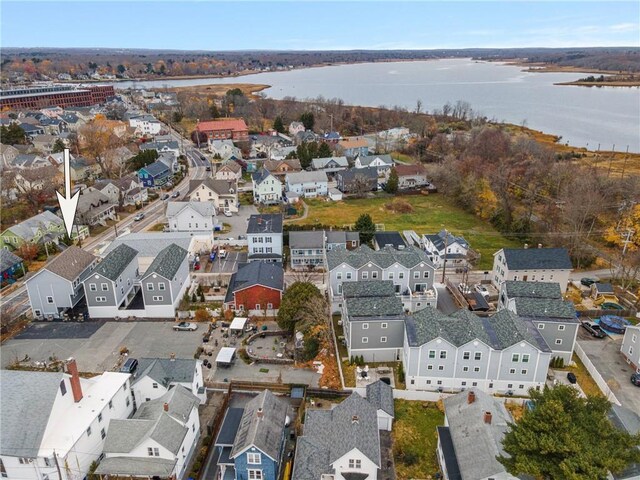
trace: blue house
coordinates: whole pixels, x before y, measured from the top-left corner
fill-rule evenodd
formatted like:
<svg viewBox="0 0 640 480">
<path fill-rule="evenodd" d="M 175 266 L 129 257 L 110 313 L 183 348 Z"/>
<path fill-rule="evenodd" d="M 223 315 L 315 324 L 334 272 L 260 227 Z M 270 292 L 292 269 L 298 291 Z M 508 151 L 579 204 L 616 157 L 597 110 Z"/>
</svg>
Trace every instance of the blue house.
<svg viewBox="0 0 640 480">
<path fill-rule="evenodd" d="M 279 477 L 288 425 L 288 418 L 289 404 L 284 400 L 277 397 L 267 389 L 251 400 L 243 407 L 232 407 L 228 408 L 215 444 L 218 460 L 217 465 L 221 480 L 277 480 Z"/>
<path fill-rule="evenodd" d="M 171 176 L 171 169 L 164 163 L 160 161 L 156 161 L 142 168 L 138 172 L 138 177 L 143 186 L 149 188 L 156 188 L 160 187 L 168 182 Z"/>
<path fill-rule="evenodd" d="M 3 249 L 0 249 L 0 277 L 2 283 L 14 283 L 16 278 L 24 275 L 25 271 L 22 259 L 4 247 Z"/>
</svg>

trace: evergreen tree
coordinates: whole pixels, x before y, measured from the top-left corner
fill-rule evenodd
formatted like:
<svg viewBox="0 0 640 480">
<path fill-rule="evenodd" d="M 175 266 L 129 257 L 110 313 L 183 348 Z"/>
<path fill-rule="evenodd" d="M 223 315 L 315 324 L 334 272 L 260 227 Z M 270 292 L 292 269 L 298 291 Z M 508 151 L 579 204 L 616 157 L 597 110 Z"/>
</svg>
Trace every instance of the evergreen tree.
<svg viewBox="0 0 640 480">
<path fill-rule="evenodd" d="M 389 177 L 385 186 L 385 191 L 388 193 L 393 194 L 397 193 L 399 180 L 398 175 L 396 169 L 392 167 Z"/>
<path fill-rule="evenodd" d="M 56 153 L 63 152 L 65 148 L 64 142 L 60 139 L 58 137 L 55 142 L 52 149 L 52 153 Z"/>
<path fill-rule="evenodd" d="M 313 113 L 309 112 L 306 112 L 302 113 L 299 120 L 302 122 L 306 130 L 313 130 L 315 123 L 315 121 Z"/>
<path fill-rule="evenodd" d="M 370 243 L 373 238 L 375 231 L 375 225 L 370 215 L 368 214 L 362 214 L 355 223 L 355 230 L 360 233 L 360 240 L 362 244 L 366 244 Z"/>
<path fill-rule="evenodd" d="M 309 282 L 303 282 L 297 281 L 288 287 L 283 296 L 277 317 L 277 323 L 283 330 L 293 331 L 297 322 L 300 320 L 299 312 L 306 303 L 313 298 L 322 296 L 320 292 L 316 286 Z"/>
<path fill-rule="evenodd" d="M 329 147 L 328 143 L 324 142 L 321 142 L 319 147 L 318 150 L 318 158 L 325 158 L 330 157 L 332 156 L 332 152 L 330 147 Z"/>
<path fill-rule="evenodd" d="M 27 143 L 25 131 L 18 125 L 13 123 L 8 126 L 0 126 L 0 136 L 2 143 L 10 145 L 23 144 Z"/>
<path fill-rule="evenodd" d="M 279 133 L 285 133 L 285 129 L 283 121 L 281 117 L 282 116 L 278 116 L 274 119 L 273 128 L 273 129 L 277 131 Z"/>
</svg>

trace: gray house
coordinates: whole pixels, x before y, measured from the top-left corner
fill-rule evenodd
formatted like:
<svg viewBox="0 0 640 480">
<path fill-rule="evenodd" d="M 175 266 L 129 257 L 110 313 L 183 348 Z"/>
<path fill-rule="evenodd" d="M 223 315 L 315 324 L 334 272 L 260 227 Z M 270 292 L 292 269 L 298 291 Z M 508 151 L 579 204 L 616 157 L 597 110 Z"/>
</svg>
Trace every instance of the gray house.
<svg viewBox="0 0 640 480">
<path fill-rule="evenodd" d="M 638 372 L 640 372 L 640 326 L 628 325 L 625 331 L 621 348 L 621 352 L 624 356 L 628 364 L 629 364 Z"/>
<path fill-rule="evenodd" d="M 83 282 L 89 315 L 93 318 L 110 318 L 122 316 L 128 316 L 127 310 L 137 293 L 134 289 L 134 285 L 139 275 L 137 257 L 138 251 L 124 244 L 122 244 L 113 250 L 94 268 Z M 138 310 L 143 307 L 141 300 L 135 304 Z"/>
<path fill-rule="evenodd" d="M 327 267 L 329 271 L 329 289 L 332 311 L 340 311 L 343 303 L 343 286 L 346 282 L 392 280 L 396 293 L 402 300 L 405 310 L 416 311 L 429 306 L 435 307 L 437 303 L 437 292 L 433 287 L 434 267 L 424 251 L 415 247 L 410 246 L 402 250 L 397 250 L 388 246 L 376 251 L 363 245 L 352 251 L 340 248 L 334 249 L 327 252 Z"/>
<path fill-rule="evenodd" d="M 564 300 L 558 283 L 541 282 L 506 281 L 502 285 L 499 296 L 498 309 L 507 309 L 524 319 L 532 323 L 542 336 L 552 351 L 554 357 L 561 357 L 567 365 L 571 360 L 579 327 L 579 323 L 573 303 L 569 301 Z"/>
<path fill-rule="evenodd" d="M 270 262 L 282 262 L 283 246 L 283 218 L 282 214 L 257 214 L 259 215 L 250 215 L 247 228 L 248 256 L 249 263 L 256 260 Z"/>
<path fill-rule="evenodd" d="M 395 411 L 393 395 L 393 390 L 390 385 L 378 379 L 377 381 L 366 386 L 366 400 L 377 408 L 378 422 L 378 426 L 379 430 L 391 431 L 394 418 L 395 418 Z"/>
<path fill-rule="evenodd" d="M 404 340 L 404 311 L 402 302 L 395 292 L 393 281 L 389 280 L 380 281 L 368 280 L 369 281 L 349 282 L 344 284 L 343 289 L 342 318 L 345 337 L 349 357 L 356 356 L 362 356 L 366 362 L 400 361 Z"/>
<path fill-rule="evenodd" d="M 141 278 L 142 297 L 146 316 L 154 318 L 170 318 L 175 316 L 175 310 L 190 283 L 188 260 L 188 251 L 172 243 L 159 253 Z"/>
<path fill-rule="evenodd" d="M 353 168 L 346 170 L 340 171 L 335 174 L 336 183 L 338 190 L 344 193 L 362 193 L 372 191 L 376 191 L 378 188 L 378 170 L 374 167 L 368 167 L 364 168 Z"/>
<path fill-rule="evenodd" d="M 324 268 L 325 264 L 326 240 L 326 235 L 322 229 L 317 231 L 293 231 L 289 232 L 290 263 L 292 269 L 319 268 Z"/>
<path fill-rule="evenodd" d="M 64 313 L 77 305 L 84 297 L 84 291 L 82 287 L 82 283 L 96 263 L 96 257 L 89 253 L 75 246 L 70 246 L 34 275 L 26 281 L 26 285 L 30 303 L 35 318 L 47 317 L 60 318 Z"/>
</svg>

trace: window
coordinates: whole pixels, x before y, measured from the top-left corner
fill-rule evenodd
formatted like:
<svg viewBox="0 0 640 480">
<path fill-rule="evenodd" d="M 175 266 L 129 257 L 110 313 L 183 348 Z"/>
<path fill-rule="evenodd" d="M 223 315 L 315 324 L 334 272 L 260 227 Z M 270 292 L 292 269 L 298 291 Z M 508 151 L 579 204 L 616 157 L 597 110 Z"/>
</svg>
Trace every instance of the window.
<svg viewBox="0 0 640 480">
<path fill-rule="evenodd" d="M 480 372 L 480 367 L 476 366 L 475 368 L 474 366 L 474 372 Z"/>
<path fill-rule="evenodd" d="M 419 279 L 420 277 L 420 273 L 419 271 L 415 271 L 413 275 L 414 280 L 415 279 Z"/>
<path fill-rule="evenodd" d="M 426 380 L 426 384 L 429 385 L 431 384 L 431 380 Z"/>
<path fill-rule="evenodd" d="M 404 277 L 404 272 L 399 272 L 398 274 L 398 278 L 401 279 L 405 278 Z"/>
<path fill-rule="evenodd" d="M 447 357 L 447 351 L 441 350 L 440 353 L 439 358 L 442 359 L 446 359 Z"/>
<path fill-rule="evenodd" d="M 347 280 L 351 280 L 352 278 L 352 273 L 350 272 L 346 272 L 346 278 Z"/>
<path fill-rule="evenodd" d="M 440 380 L 438 380 L 437 383 L 437 385 L 442 385 L 442 381 Z"/>
<path fill-rule="evenodd" d="M 247 462 L 250 464 L 261 464 L 261 455 L 260 453 L 256 453 L 248 452 L 247 455 Z"/>
<path fill-rule="evenodd" d="M 20 457 L 19 459 L 19 463 L 22 464 L 26 464 L 30 463 L 29 460 L 29 458 L 24 457 Z"/>
<path fill-rule="evenodd" d="M 159 456 L 159 449 L 157 448 L 148 447 L 148 456 Z"/>
<path fill-rule="evenodd" d="M 113 407 L 113 403 L 111 399 L 108 404 L 109 409 L 112 409 Z"/>
<path fill-rule="evenodd" d="M 373 273 L 372 271 L 372 279 L 377 279 L 378 277 L 378 272 L 374 271 Z"/>
<path fill-rule="evenodd" d="M 158 383 L 154 382 L 152 385 L 152 388 L 157 389 L 158 387 Z"/>
<path fill-rule="evenodd" d="M 102 291 L 108 291 L 109 287 L 108 289 L 108 284 L 106 283 L 101 283 L 101 287 Z"/>
<path fill-rule="evenodd" d="M 513 388 L 513 384 L 508 384 L 507 387 L 508 388 L 510 389 Z"/>
<path fill-rule="evenodd" d="M 87 436 L 91 436 L 92 430 L 91 431 L 91 426 L 89 426 L 86 430 L 86 432 Z"/>
<path fill-rule="evenodd" d="M 153 296 L 153 301 L 163 301 L 163 296 Z"/>
<path fill-rule="evenodd" d="M 516 362 L 516 364 L 519 360 L 519 354 L 513 354 L 512 357 L 512 362 Z"/>
<path fill-rule="evenodd" d="M 362 278 L 363 280 L 368 279 L 368 272 L 362 272 Z"/>
<path fill-rule="evenodd" d="M 165 284 L 164 282 L 160 282 L 158 285 L 160 291 L 164 291 L 165 289 Z"/>
<path fill-rule="evenodd" d="M 381 344 L 382 343 L 386 343 L 387 342 L 387 338 L 386 336 L 382 336 L 380 339 Z"/>
<path fill-rule="evenodd" d="M 349 468 L 352 469 L 360 469 L 361 467 L 361 460 L 359 459 L 349 459 Z"/>
<path fill-rule="evenodd" d="M 47 303 L 49 304 L 53 304 L 54 302 L 53 297 L 51 296 L 47 296 Z"/>
<path fill-rule="evenodd" d="M 127 408 L 130 404 L 130 400 L 128 396 L 126 398 L 126 403 L 125 401 Z"/>
<path fill-rule="evenodd" d="M 429 273 L 428 271 L 424 271 L 423 274 L 423 278 L 425 279 L 429 278 Z"/>
<path fill-rule="evenodd" d="M 489 383 L 489 387 L 487 388 L 491 388 L 489 389 L 493 388 L 493 383 Z"/>
<path fill-rule="evenodd" d="M 544 325 L 543 323 L 539 323 L 538 325 L 538 329 L 540 330 L 544 329 Z"/>
<path fill-rule="evenodd" d="M 444 366 L 443 365 L 439 365 L 438 368 L 439 371 L 443 371 L 444 370 Z"/>
<path fill-rule="evenodd" d="M 388 327 L 388 323 L 381 323 L 381 328 L 383 329 L 387 329 Z"/>
<path fill-rule="evenodd" d="M 522 363 L 527 363 L 529 362 L 529 358 L 531 356 L 528 354 L 523 354 L 522 357 Z"/>
<path fill-rule="evenodd" d="M 62 379 L 60 383 L 60 387 L 61 395 L 63 396 L 65 395 L 67 391 L 65 381 L 63 380 Z"/>
<path fill-rule="evenodd" d="M 268 303 L 267 305 L 267 309 L 270 310 L 274 309 L 273 308 L 273 304 L 272 303 Z"/>
<path fill-rule="evenodd" d="M 469 360 L 470 358 L 470 352 L 466 351 L 464 352 L 463 353 L 463 359 L 465 360 Z"/>
<path fill-rule="evenodd" d="M 467 372 L 469 371 L 469 367 L 468 366 L 464 366 L 463 368 L 463 372 Z"/>
<path fill-rule="evenodd" d="M 565 325 L 558 325 L 558 330 L 560 331 L 564 331 L 565 329 Z"/>
<path fill-rule="evenodd" d="M 428 358 L 433 359 L 434 359 L 436 355 L 436 351 L 434 350 L 429 350 L 428 357 Z"/>
<path fill-rule="evenodd" d="M 461 386 L 466 386 L 467 382 L 466 381 L 462 381 L 464 382 L 461 382 Z"/>
<path fill-rule="evenodd" d="M 362 343 L 364 344 L 368 343 L 368 337 L 362 337 Z"/>
<path fill-rule="evenodd" d="M 481 360 L 482 356 L 482 353 L 480 352 L 475 352 L 474 356 L 474 360 L 477 360 L 475 361 Z"/>
<path fill-rule="evenodd" d="M 510 370 L 509 368 L 509 374 L 514 374 L 516 373 L 516 369 L 515 368 L 511 368 Z"/>
<path fill-rule="evenodd" d="M 154 289 L 154 284 L 152 283 L 147 283 L 147 290 L 149 291 L 153 291 Z"/>
<path fill-rule="evenodd" d="M 255 310 L 259 310 L 261 309 L 261 305 L 260 304 L 256 304 L 255 306 Z"/>
<path fill-rule="evenodd" d="M 632 334 L 631 340 L 634 344 L 636 342 L 637 338 L 636 334 Z"/>
<path fill-rule="evenodd" d="M 433 365 L 427 365 L 427 370 L 433 370 Z"/>
<path fill-rule="evenodd" d="M 101 431 L 101 439 L 104 439 L 106 437 L 106 433 L 104 428 L 102 428 Z"/>
<path fill-rule="evenodd" d="M 562 339 L 556 339 L 555 342 L 556 345 L 561 345 L 562 343 Z"/>
<path fill-rule="evenodd" d="M 98 421 L 101 422 L 103 417 L 101 412 L 100 414 L 99 412 L 97 419 L 98 417 Z"/>
<path fill-rule="evenodd" d="M 89 286 L 89 290 L 92 291 L 97 291 L 97 285 L 94 283 L 90 283 Z"/>
<path fill-rule="evenodd" d="M 340 272 L 339 271 L 336 275 L 337 280 L 342 280 L 342 273 Z"/>
<path fill-rule="evenodd" d="M 107 298 L 102 296 L 97 296 L 95 300 L 99 303 L 105 303 L 107 300 Z"/>
<path fill-rule="evenodd" d="M 263 479 L 262 470 L 248 470 L 248 476 L 249 480 L 261 480 Z"/>
<path fill-rule="evenodd" d="M 521 375 L 527 375 L 528 371 L 527 369 L 522 369 L 521 371 Z"/>
<path fill-rule="evenodd" d="M 363 323 L 362 326 L 363 331 L 365 329 L 369 329 L 369 324 L 367 323 Z"/>
</svg>

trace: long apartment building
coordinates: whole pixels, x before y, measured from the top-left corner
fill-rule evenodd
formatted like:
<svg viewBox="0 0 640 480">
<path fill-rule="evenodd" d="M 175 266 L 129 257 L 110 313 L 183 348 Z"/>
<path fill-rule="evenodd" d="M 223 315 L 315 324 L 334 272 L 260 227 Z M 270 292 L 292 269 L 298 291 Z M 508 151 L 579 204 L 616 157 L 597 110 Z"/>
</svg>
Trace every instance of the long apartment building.
<svg viewBox="0 0 640 480">
<path fill-rule="evenodd" d="M 66 85 L 49 85 L 47 86 L 30 87 L 6 90 L 0 91 L 0 108 L 17 109 L 35 109 L 53 106 L 58 106 L 63 108 L 75 106 L 78 107 L 95 105 L 106 102 L 107 98 L 116 95 L 113 86 L 109 85 L 72 86 Z"/>
</svg>

